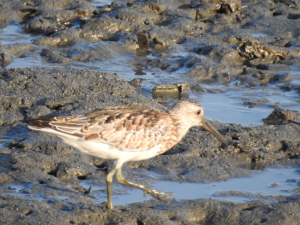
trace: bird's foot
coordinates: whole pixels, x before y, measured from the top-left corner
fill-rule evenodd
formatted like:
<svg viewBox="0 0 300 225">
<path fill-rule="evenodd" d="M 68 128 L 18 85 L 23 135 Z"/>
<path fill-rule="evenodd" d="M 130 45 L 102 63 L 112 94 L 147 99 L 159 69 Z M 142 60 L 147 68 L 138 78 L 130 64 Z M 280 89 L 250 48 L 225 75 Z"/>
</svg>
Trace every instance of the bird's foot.
<svg viewBox="0 0 300 225">
<path fill-rule="evenodd" d="M 163 201 L 168 199 L 166 198 L 165 198 L 161 195 L 171 195 L 175 193 L 171 192 L 165 192 L 159 191 L 150 187 L 142 185 L 135 183 L 132 182 L 125 179 L 122 175 L 121 169 L 120 167 L 117 171 L 117 180 L 121 183 L 127 185 L 134 186 L 132 187 L 138 188 L 149 194 L 155 198 Z"/>
<path fill-rule="evenodd" d="M 174 194 L 174 192 L 163 192 L 152 188 L 147 186 L 139 185 L 142 186 L 143 186 L 143 188 L 139 188 L 145 191 L 145 193 L 147 193 L 154 197 L 154 198 L 164 201 L 168 199 L 160 195 L 166 195 L 168 196 Z"/>
<path fill-rule="evenodd" d="M 135 183 L 134 183 L 123 178 L 122 181 L 120 178 L 119 182 L 125 184 L 138 188 L 149 194 L 155 198 L 163 201 L 168 199 L 166 198 L 160 195 L 171 195 L 175 193 L 171 192 L 163 192 L 155 189 L 151 187 L 146 186 Z"/>
</svg>

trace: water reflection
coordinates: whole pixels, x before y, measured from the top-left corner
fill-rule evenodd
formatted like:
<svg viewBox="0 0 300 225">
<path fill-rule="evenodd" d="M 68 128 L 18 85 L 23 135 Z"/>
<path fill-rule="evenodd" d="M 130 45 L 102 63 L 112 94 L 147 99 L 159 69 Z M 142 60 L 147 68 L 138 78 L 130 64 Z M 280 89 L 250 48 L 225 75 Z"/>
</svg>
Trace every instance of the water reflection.
<svg viewBox="0 0 300 225">
<path fill-rule="evenodd" d="M 159 181 L 152 185 L 153 188 L 165 191 L 173 192 L 176 193 L 168 198 L 176 198 L 177 200 L 186 199 L 212 198 L 217 199 L 228 200 L 236 202 L 245 202 L 257 199 L 263 199 L 276 200 L 276 196 L 286 196 L 294 194 L 297 187 L 297 184 L 300 180 L 299 171 L 294 168 L 270 168 L 262 169 L 265 166 L 257 164 L 255 169 L 258 170 L 252 177 L 233 178 L 225 181 L 221 181 L 206 183 L 193 183 L 183 182 Z M 128 188 L 122 185 L 116 185 L 118 189 L 114 191 L 120 194 L 113 194 L 113 202 L 117 205 L 129 204 L 134 202 L 138 202 L 151 199 L 151 196 L 144 197 L 141 190 Z M 105 186 L 96 185 L 92 185 L 92 194 L 94 201 L 99 202 L 105 201 L 105 196 L 103 196 L 105 190 Z M 92 184 L 87 180 L 79 183 L 87 189 Z M 241 164 L 242 167 L 247 166 Z"/>
</svg>

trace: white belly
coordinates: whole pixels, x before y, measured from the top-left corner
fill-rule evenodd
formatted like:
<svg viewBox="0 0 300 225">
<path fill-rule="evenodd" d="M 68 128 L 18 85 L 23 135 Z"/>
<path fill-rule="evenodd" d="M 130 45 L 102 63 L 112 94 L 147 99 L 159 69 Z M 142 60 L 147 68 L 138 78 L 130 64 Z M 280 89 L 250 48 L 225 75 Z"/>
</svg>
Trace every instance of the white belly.
<svg viewBox="0 0 300 225">
<path fill-rule="evenodd" d="M 117 160 L 122 159 L 120 160 L 124 162 L 129 161 L 135 161 L 144 160 L 156 156 L 160 146 L 156 146 L 148 151 L 122 151 L 118 149 L 114 146 L 108 144 L 90 141 L 83 140 L 83 138 L 63 133 L 54 130 L 49 128 L 37 129 L 30 127 L 32 129 L 51 133 L 55 134 L 61 138 L 67 144 L 87 154 L 101 158 L 108 159 Z"/>
</svg>

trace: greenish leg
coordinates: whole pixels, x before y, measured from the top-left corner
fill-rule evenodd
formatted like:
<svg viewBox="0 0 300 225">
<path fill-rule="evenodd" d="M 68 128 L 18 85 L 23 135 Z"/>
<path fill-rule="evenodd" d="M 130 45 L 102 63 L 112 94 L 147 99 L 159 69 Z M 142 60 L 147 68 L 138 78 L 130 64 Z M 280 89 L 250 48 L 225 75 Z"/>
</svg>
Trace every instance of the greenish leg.
<svg viewBox="0 0 300 225">
<path fill-rule="evenodd" d="M 165 200 L 167 199 L 161 196 L 162 195 L 171 195 L 175 193 L 171 192 L 162 192 L 147 186 L 142 185 L 131 182 L 127 180 L 122 176 L 122 172 L 121 167 L 117 169 L 117 179 L 120 183 L 132 186 L 136 188 L 138 188 L 144 191 L 152 196 L 157 199 L 161 200 Z"/>
<path fill-rule="evenodd" d="M 115 173 L 117 170 L 117 168 L 114 168 L 107 176 L 106 180 L 107 186 L 107 205 L 108 209 L 113 209 L 112 198 L 112 183 L 113 177 Z"/>
</svg>

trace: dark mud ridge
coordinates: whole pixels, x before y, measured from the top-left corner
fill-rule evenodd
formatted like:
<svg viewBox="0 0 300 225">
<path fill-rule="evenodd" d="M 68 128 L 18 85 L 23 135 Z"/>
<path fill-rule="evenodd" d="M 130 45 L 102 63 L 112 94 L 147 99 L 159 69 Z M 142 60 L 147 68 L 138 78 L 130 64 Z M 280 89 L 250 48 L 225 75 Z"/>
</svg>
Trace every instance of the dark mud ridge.
<svg viewBox="0 0 300 225">
<path fill-rule="evenodd" d="M 15 60 L 38 53 L 42 60 L 58 66 L 54 68 L 13 68 L 0 70 L 0 224 L 7 224 L 208 224 L 300 224 L 299 187 L 290 196 L 271 196 L 244 203 L 239 203 L 207 198 L 200 199 L 178 200 L 171 197 L 166 201 L 151 200 L 116 206 L 116 210 L 107 210 L 103 201 L 95 201 L 93 186 L 105 185 L 105 177 L 114 162 L 86 155 L 61 142 L 59 138 L 49 134 L 30 131 L 22 121 L 27 119 L 60 115 L 76 115 L 88 113 L 105 107 L 129 105 L 150 107 L 168 110 L 165 106 L 138 93 L 135 88 L 115 74 L 85 70 L 65 68 L 63 66 L 116 56 L 123 53 L 145 54 L 149 51 L 156 53 L 159 58 L 137 62 L 143 66 L 151 65 L 167 72 L 176 71 L 183 66 L 190 69 L 186 75 L 198 82 L 227 84 L 235 78 L 237 87 L 249 88 L 272 84 L 284 91 L 299 91 L 299 84 L 292 82 L 296 74 L 279 72 L 299 63 L 299 40 L 300 6 L 298 1 L 286 0 L 248 1 L 231 0 L 225 1 L 177 1 L 113 2 L 109 5 L 97 8 L 88 1 L 59 0 L 35 1 L 14 0 L 0 2 L 0 22 L 4 26 L 12 22 L 25 23 L 25 32 L 37 35 L 33 43 L 27 44 L 0 45 L 0 64 L 4 68 Z M 201 183 L 244 177 L 253 174 L 253 169 L 261 169 L 268 166 L 299 166 L 300 128 L 298 121 L 299 116 L 296 112 L 275 107 L 273 113 L 264 120 L 265 125 L 245 127 L 237 124 L 226 124 L 215 121 L 210 122 L 230 142 L 227 147 L 222 146 L 212 135 L 197 127 L 191 129 L 182 141 L 163 155 L 145 161 L 129 162 L 123 168 L 124 174 L 129 180 L 149 185 L 157 180 Z M 101 41 L 115 42 L 114 50 L 100 46 L 87 47 L 84 43 L 95 43 Z M 171 58 L 167 55 L 178 47 L 190 53 L 187 57 Z M 129 190 L 115 182 L 112 194 Z M 262 98 L 255 102 L 244 102 L 250 106 L 265 104 Z M 90 193 L 82 181 L 89 181 L 92 186 Z M 194 90 L 201 91 L 201 85 L 195 85 Z M 103 188 L 98 195 L 107 196 Z"/>
<path fill-rule="evenodd" d="M 180 224 L 258 224 L 264 222 L 268 224 L 298 224 L 299 198 L 297 194 L 292 197 L 277 196 L 246 203 L 237 203 L 209 199 L 177 200 L 170 198 L 166 201 L 151 200 L 124 206 L 118 206 L 116 211 L 106 210 L 105 202 L 95 203 L 85 187 L 79 184 L 84 180 L 90 180 L 97 184 L 105 185 L 105 177 L 113 162 L 85 155 L 65 144 L 53 135 L 28 130 L 27 126 L 21 121 L 25 119 L 61 115 L 85 114 L 107 106 L 126 105 L 136 105 L 164 109 L 164 106 L 137 93 L 134 88 L 114 74 L 72 69 L 59 69 L 27 68 L 25 69 L 12 69 L 0 71 L 1 88 L 0 105 L 0 115 L 2 146 L 0 150 L 0 216 L 1 224 L 135 224 L 169 224 L 174 222 Z M 285 112 L 290 119 L 280 125 L 267 125 L 255 127 L 244 127 L 234 124 L 223 124 L 211 121 L 230 143 L 228 147 L 222 147 L 215 137 L 199 128 L 193 128 L 179 144 L 163 155 L 145 161 L 129 162 L 124 167 L 125 176 L 134 181 L 147 184 L 153 182 L 152 173 L 158 174 L 158 179 L 185 182 L 209 182 L 250 175 L 253 168 L 258 167 L 282 165 L 297 165 L 299 161 L 299 125 L 291 122 L 292 116 Z M 104 187 L 102 195 L 106 195 Z M 122 186 L 118 188 L 122 191 Z"/>
</svg>

